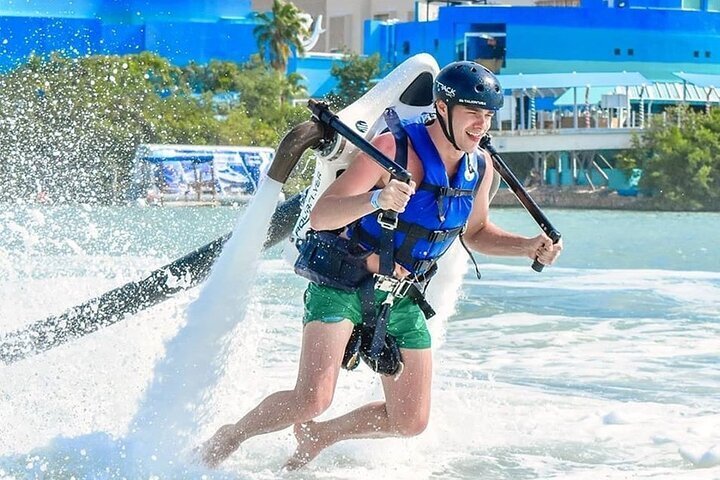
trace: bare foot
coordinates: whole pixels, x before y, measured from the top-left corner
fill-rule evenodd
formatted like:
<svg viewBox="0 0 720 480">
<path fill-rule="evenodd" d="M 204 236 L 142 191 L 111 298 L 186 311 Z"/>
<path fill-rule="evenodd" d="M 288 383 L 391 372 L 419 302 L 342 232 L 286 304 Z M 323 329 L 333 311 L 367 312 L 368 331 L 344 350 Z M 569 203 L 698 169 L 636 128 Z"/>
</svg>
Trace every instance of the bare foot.
<svg viewBox="0 0 720 480">
<path fill-rule="evenodd" d="M 309 421 L 304 424 L 296 424 L 294 427 L 294 432 L 298 445 L 293 455 L 288 459 L 283 468 L 290 471 L 297 470 L 303 467 L 311 461 L 325 448 L 330 444 L 318 435 L 316 422 Z"/>
<path fill-rule="evenodd" d="M 199 457 L 202 463 L 209 467 L 214 468 L 216 467 L 235 451 L 238 449 L 242 441 L 241 437 L 234 424 L 229 424 L 223 426 L 207 441 L 199 449 Z"/>
</svg>

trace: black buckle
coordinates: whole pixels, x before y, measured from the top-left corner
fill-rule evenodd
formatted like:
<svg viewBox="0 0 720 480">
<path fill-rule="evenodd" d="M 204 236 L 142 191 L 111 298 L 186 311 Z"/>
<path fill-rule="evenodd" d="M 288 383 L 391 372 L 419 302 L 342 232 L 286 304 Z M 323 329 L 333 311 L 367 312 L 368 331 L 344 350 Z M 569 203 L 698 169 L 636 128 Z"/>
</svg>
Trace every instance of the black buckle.
<svg viewBox="0 0 720 480">
<path fill-rule="evenodd" d="M 386 215 L 386 211 L 382 211 L 378 216 L 378 222 L 382 228 L 390 230 L 396 230 L 398 223 L 398 215 Z"/>
<path fill-rule="evenodd" d="M 448 230 L 433 230 L 435 231 L 431 231 L 429 237 L 428 235 L 428 240 L 432 243 L 443 241 L 448 237 Z"/>
<path fill-rule="evenodd" d="M 385 275 L 375 274 L 375 289 L 380 291 L 389 292 L 394 298 L 403 298 L 408 292 L 410 288 L 414 283 L 414 280 L 403 279 L 399 279 Z"/>
<path fill-rule="evenodd" d="M 421 260 L 413 263 L 413 271 L 418 272 L 417 275 L 423 275 L 429 271 L 436 262 L 433 260 Z"/>
</svg>

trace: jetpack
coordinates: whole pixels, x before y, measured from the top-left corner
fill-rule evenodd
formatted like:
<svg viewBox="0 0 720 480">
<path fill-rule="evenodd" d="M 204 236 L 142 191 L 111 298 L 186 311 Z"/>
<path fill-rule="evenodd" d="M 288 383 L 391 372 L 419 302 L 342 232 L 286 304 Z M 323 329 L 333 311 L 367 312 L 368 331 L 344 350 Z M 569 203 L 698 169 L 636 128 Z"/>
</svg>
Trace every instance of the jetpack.
<svg viewBox="0 0 720 480">
<path fill-rule="evenodd" d="M 18 330 L 0 335 L 0 361 L 8 365 L 46 351 L 111 325 L 200 284 L 209 274 L 212 266 L 231 234 L 227 234 L 152 272 L 141 280 L 125 284 L 64 312 L 30 324 Z M 276 150 L 276 155 L 267 173 L 273 180 L 285 183 L 302 155 L 308 149 L 315 150 L 316 164 L 311 186 L 277 206 L 273 215 L 265 247 L 273 246 L 289 238 L 285 246 L 286 257 L 292 262 L 297 254 L 294 241 L 304 236 L 309 224 L 309 213 L 318 197 L 348 165 L 358 148 L 316 119 L 299 124 L 284 136 Z M 337 114 L 337 118 L 363 139 L 370 139 L 385 128 L 382 113 L 387 106 L 394 105 L 401 117 L 410 117 L 430 110 L 432 103 L 432 82 L 439 69 L 437 63 L 430 55 L 420 54 L 408 59 L 389 74 L 358 100 Z"/>
</svg>

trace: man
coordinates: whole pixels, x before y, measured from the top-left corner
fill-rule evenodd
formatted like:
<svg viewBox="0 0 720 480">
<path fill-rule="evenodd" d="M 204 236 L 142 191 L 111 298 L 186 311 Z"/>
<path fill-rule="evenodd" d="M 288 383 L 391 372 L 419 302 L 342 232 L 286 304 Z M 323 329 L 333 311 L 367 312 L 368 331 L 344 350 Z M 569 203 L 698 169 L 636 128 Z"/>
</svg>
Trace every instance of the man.
<svg viewBox="0 0 720 480">
<path fill-rule="evenodd" d="M 492 161 L 487 153 L 477 148 L 489 129 L 494 112 L 503 106 L 503 94 L 497 80 L 489 70 L 473 62 L 454 62 L 438 73 L 433 90 L 437 118 L 428 124 L 418 123 L 403 125 L 408 140 L 404 143 L 392 132 L 378 136 L 372 143 L 391 159 L 406 144 L 407 168 L 415 181 L 404 183 L 393 178 L 365 154 L 359 154 L 344 173 L 325 191 L 312 210 L 310 222 L 314 231 L 340 231 L 337 236 L 373 253 L 363 256 L 365 269 L 396 285 L 431 275 L 436 261 L 464 229 L 463 240 L 469 248 L 486 254 L 525 256 L 550 266 L 562 249 L 562 243 L 555 244 L 545 235 L 527 238 L 504 231 L 490 222 L 488 217 L 489 197 L 493 175 Z M 388 335 L 399 347 L 403 367 L 401 376 L 383 376 L 385 400 L 368 404 L 337 418 L 320 422 L 312 421 L 330 406 L 346 349 L 355 325 L 364 325 L 361 292 L 310 282 L 305 295 L 305 322 L 297 383 L 292 390 L 273 393 L 236 423 L 223 426 L 202 448 L 202 459 L 209 466 L 217 466 L 249 438 L 295 425 L 298 448 L 285 465 L 290 469 L 300 468 L 318 455 L 324 448 L 346 439 L 417 435 L 425 429 L 429 419 L 432 369 L 431 345 L 425 317 L 415 297 L 375 292 L 376 307 L 388 303 L 390 315 L 385 319 Z M 400 212 L 392 250 L 390 272 L 387 267 L 388 250 L 377 217 L 377 210 Z"/>
</svg>

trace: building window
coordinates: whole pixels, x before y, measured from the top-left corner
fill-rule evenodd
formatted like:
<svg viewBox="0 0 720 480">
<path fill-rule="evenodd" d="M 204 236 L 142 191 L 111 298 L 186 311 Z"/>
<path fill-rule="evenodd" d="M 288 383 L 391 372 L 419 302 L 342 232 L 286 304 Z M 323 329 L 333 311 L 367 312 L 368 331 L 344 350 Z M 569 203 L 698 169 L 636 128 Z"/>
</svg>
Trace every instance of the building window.
<svg viewBox="0 0 720 480">
<path fill-rule="evenodd" d="M 629 56 L 633 56 L 634 54 L 634 50 L 633 48 L 629 48 L 628 50 L 627 48 L 627 55 Z"/>
<path fill-rule="evenodd" d="M 437 38 L 433 40 L 434 49 L 436 52 L 439 48 L 439 38 L 438 40 Z"/>
<path fill-rule="evenodd" d="M 410 51 L 410 42 L 408 41 L 403 41 L 402 46 L 402 54 L 405 55 L 409 55 Z"/>
<path fill-rule="evenodd" d="M 614 50 L 614 54 L 617 56 L 619 56 L 621 53 L 621 49 L 619 48 L 615 48 Z"/>
<path fill-rule="evenodd" d="M 388 21 L 394 19 L 399 19 L 397 11 L 385 11 L 387 12 L 377 13 L 373 15 L 373 20 L 380 21 Z"/>
<path fill-rule="evenodd" d="M 710 58 L 711 56 L 711 52 L 709 51 L 705 51 L 705 58 Z"/>
<path fill-rule="evenodd" d="M 696 50 L 696 51 L 693 52 L 693 56 L 696 58 L 699 58 L 700 54 L 699 54 L 700 52 Z"/>
</svg>

